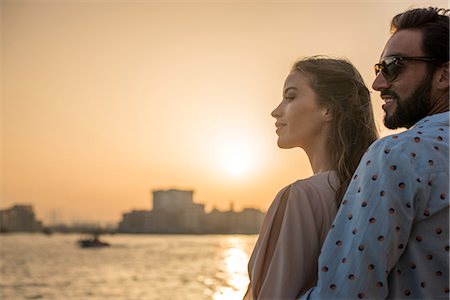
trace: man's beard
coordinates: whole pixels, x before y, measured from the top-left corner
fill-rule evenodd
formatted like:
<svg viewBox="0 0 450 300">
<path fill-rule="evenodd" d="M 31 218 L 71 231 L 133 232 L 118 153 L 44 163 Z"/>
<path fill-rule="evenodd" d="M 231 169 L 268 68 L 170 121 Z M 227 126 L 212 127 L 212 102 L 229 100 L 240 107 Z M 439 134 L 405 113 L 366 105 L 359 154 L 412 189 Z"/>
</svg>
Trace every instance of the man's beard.
<svg viewBox="0 0 450 300">
<path fill-rule="evenodd" d="M 396 93 L 388 91 L 384 91 L 385 94 L 395 95 L 397 107 L 391 116 L 386 115 L 384 119 L 384 125 L 390 129 L 396 129 L 402 127 L 410 128 L 412 126 L 418 121 L 426 116 L 431 111 L 431 97 L 430 97 L 432 82 L 432 77 L 429 73 L 426 78 L 422 82 L 410 96 L 404 99 L 400 99 Z"/>
</svg>

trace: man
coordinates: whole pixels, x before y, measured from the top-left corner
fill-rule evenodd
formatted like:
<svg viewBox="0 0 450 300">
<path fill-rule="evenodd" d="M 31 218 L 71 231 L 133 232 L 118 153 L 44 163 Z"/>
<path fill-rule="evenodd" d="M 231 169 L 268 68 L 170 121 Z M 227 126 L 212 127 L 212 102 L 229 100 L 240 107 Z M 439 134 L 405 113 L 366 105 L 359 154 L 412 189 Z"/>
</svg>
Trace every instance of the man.
<svg viewBox="0 0 450 300">
<path fill-rule="evenodd" d="M 375 65 L 376 78 L 373 84 L 374 89 L 381 92 L 381 96 L 385 103 L 382 107 L 386 114 L 384 123 L 389 128 L 407 127 L 407 131 L 381 139 L 372 144 L 360 162 L 346 193 L 333 225 L 322 248 L 322 253 L 319 259 L 319 279 L 316 287 L 307 292 L 301 299 L 348 299 L 369 298 L 422 299 L 449 298 L 449 74 L 449 11 L 444 9 L 429 8 L 410 10 L 393 18 L 391 28 L 393 33 L 382 53 L 380 62 Z"/>
</svg>

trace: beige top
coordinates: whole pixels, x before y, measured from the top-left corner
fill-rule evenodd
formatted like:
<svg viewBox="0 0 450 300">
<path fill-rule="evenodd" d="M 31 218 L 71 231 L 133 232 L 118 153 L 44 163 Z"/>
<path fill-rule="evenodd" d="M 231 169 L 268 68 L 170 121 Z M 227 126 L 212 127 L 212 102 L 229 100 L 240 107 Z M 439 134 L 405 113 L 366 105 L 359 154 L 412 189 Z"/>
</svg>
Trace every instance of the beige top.
<svg viewBox="0 0 450 300">
<path fill-rule="evenodd" d="M 261 227 L 259 236 L 249 261 L 248 268 L 250 282 L 249 287 L 244 299 L 294 299 L 316 284 L 317 278 L 317 266 L 320 250 L 337 211 L 336 195 L 335 191 L 339 185 L 339 180 L 335 171 L 317 174 L 304 180 L 299 180 L 284 188 L 278 193 L 267 213 Z"/>
</svg>

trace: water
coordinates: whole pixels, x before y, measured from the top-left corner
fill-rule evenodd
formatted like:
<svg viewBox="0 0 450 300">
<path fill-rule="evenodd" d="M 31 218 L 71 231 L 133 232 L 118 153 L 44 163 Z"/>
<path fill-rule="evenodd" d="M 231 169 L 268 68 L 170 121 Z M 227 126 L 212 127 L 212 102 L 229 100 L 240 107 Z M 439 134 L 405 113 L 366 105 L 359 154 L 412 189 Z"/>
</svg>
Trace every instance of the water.
<svg viewBox="0 0 450 300">
<path fill-rule="evenodd" d="M 241 299 L 248 283 L 247 268 L 248 259 L 257 237 L 256 235 L 107 235 L 100 237 L 110 243 L 112 247 L 84 249 L 78 247 L 75 242 L 82 236 L 57 234 L 49 236 L 38 234 L 9 234 L 0 236 L 0 299 L 149 299 Z"/>
</svg>

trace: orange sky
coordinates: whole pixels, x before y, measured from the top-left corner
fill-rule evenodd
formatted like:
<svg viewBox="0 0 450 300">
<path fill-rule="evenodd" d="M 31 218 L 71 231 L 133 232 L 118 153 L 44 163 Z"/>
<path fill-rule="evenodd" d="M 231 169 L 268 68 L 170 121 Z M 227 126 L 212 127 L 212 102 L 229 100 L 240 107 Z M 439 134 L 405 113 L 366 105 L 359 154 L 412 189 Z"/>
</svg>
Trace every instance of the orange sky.
<svg viewBox="0 0 450 300">
<path fill-rule="evenodd" d="M 227 209 L 232 201 L 237 209 L 248 207 L 266 209 L 279 189 L 295 180 L 312 174 L 305 154 L 301 149 L 283 150 L 277 149 L 274 122 L 270 113 L 280 100 L 283 82 L 293 62 L 303 56 L 321 54 L 349 58 L 355 65 L 370 86 L 374 78 L 373 68 L 389 35 L 389 22 L 392 16 L 411 7 L 433 6 L 448 7 L 447 1 L 283 1 L 170 1 L 98 1 L 3 0 L 1 4 L 1 137 L 1 209 L 16 203 L 33 203 L 39 219 L 46 221 L 85 221 L 118 222 L 123 212 L 133 209 L 150 209 L 151 190 L 171 188 L 195 189 L 194 202 L 205 203 L 207 208 Z M 378 93 L 372 92 L 376 118 L 383 135 L 390 133 L 382 125 L 381 103 Z"/>
</svg>

